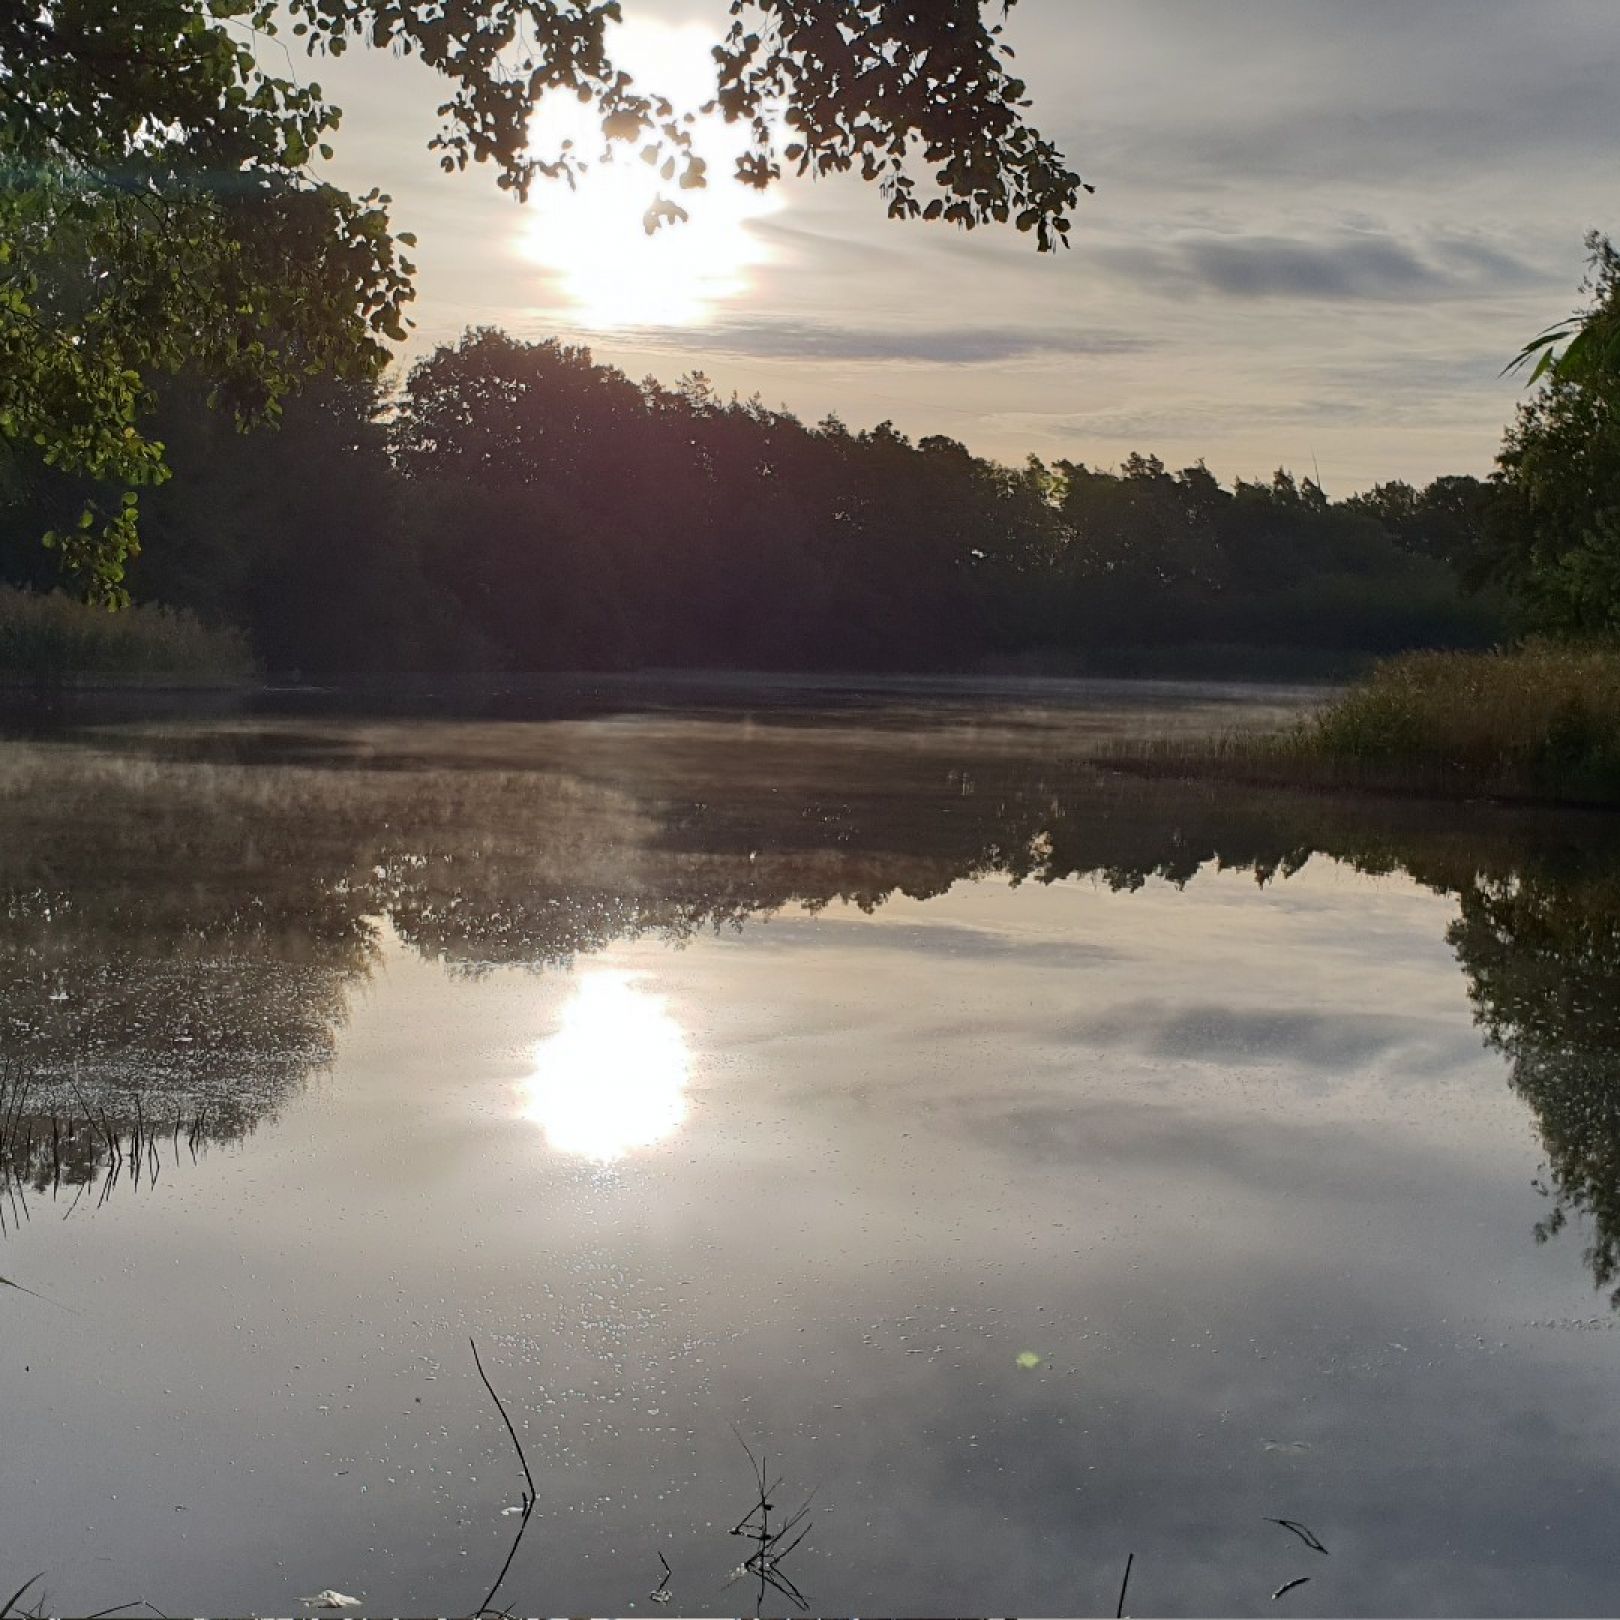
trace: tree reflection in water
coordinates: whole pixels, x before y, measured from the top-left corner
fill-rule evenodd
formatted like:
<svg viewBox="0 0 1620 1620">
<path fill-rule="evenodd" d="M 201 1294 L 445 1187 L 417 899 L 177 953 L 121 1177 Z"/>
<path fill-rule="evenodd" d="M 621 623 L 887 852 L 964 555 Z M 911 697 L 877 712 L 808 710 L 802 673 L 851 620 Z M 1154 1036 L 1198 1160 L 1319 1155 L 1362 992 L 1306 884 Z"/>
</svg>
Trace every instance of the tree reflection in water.
<svg viewBox="0 0 1620 1620">
<path fill-rule="evenodd" d="M 1582 1216 L 1591 1273 L 1603 1289 L 1620 1279 L 1620 844 L 1601 820 L 1565 821 L 1500 809 L 1338 801 L 1100 775 L 1061 730 L 1038 723 L 885 725 L 863 717 L 762 725 L 705 716 L 608 724 L 352 723 L 128 729 L 76 745 L 9 743 L 0 761 L 0 1049 L 27 1071 L 30 1101 L 0 1151 L 11 1184 L 95 1183 L 116 1159 L 107 1130 L 78 1124 L 65 1148 L 62 1119 L 104 1118 L 110 1130 L 239 1138 L 331 1059 L 351 994 L 378 961 L 384 931 L 456 973 L 569 964 L 618 940 L 651 936 L 677 941 L 793 906 L 878 906 L 895 894 L 928 899 L 964 878 L 994 875 L 1043 884 L 1083 874 L 1128 891 L 1156 876 L 1181 885 L 1211 863 L 1282 882 L 1318 852 L 1372 874 L 1402 871 L 1460 906 L 1449 935 L 1487 1041 L 1507 1058 L 1511 1086 L 1533 1110 L 1547 1158 L 1545 1239 Z M 534 1115 L 558 1143 L 599 1158 L 623 1149 L 579 1114 L 566 1073 L 613 1057 L 571 1023 L 542 1057 L 531 1092 Z M 643 1100 L 633 1130 L 658 1135 L 680 1113 L 685 1054 L 653 1008 L 639 1021 L 608 1018 L 661 1053 L 657 1095 Z M 42 1183 L 39 1153 L 56 1116 L 56 1169 Z M 587 981 L 578 1006 L 632 993 Z"/>
<path fill-rule="evenodd" d="M 1564 1230 L 1572 1211 L 1586 1215 L 1590 1234 L 1585 1257 L 1598 1288 L 1612 1288 L 1620 1274 L 1620 895 L 1611 872 L 1578 883 L 1531 872 L 1477 879 L 1462 889 L 1460 916 L 1447 933 L 1468 978 L 1469 991 L 1488 1041 L 1510 1060 L 1512 1086 L 1534 1111 L 1550 1175 L 1541 1189 L 1553 1204 L 1535 1230 L 1540 1242 Z M 1620 1309 L 1620 1289 L 1613 1290 L 1609 1303 Z"/>
</svg>

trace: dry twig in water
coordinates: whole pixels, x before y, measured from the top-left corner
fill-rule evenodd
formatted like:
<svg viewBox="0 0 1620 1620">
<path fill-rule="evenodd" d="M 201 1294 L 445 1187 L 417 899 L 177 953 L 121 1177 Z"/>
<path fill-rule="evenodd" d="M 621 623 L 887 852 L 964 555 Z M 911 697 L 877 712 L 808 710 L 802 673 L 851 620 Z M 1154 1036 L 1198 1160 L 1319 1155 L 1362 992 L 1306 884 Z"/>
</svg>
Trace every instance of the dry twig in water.
<svg viewBox="0 0 1620 1620">
<path fill-rule="evenodd" d="M 12 1614 L 13 1610 L 30 1588 L 43 1579 L 44 1572 L 42 1571 L 23 1583 L 11 1596 L 0 1610 L 0 1620 Z"/>
<path fill-rule="evenodd" d="M 673 1597 L 669 1589 L 673 1570 L 660 1549 L 657 1554 L 664 1571 L 663 1577 L 658 1587 L 649 1593 L 649 1600 L 660 1605 L 668 1604 Z"/>
<path fill-rule="evenodd" d="M 756 1458 L 738 1431 L 734 1432 L 748 1457 L 755 1474 L 758 1496 L 755 1504 L 731 1531 L 732 1535 L 743 1536 L 757 1544 L 755 1550 L 740 1567 L 734 1580 L 744 1574 L 753 1574 L 760 1580 L 758 1600 L 762 1607 L 767 1587 L 776 1591 L 803 1610 L 809 1608 L 809 1602 L 782 1568 L 783 1562 L 804 1539 L 814 1525 L 806 1521 L 815 1492 L 775 1530 L 771 1529 L 770 1518 L 773 1507 L 770 1497 L 782 1482 L 781 1477 L 769 1484 L 765 1464 Z M 790 1535 L 793 1539 L 782 1545 Z"/>
<path fill-rule="evenodd" d="M 1122 1620 L 1128 1587 L 1134 1562 L 1134 1552 L 1128 1555 L 1116 1609 L 1116 1620 Z"/>
<path fill-rule="evenodd" d="M 475 1612 L 479 1617 L 489 1612 L 495 1596 L 511 1567 L 535 1506 L 536 1494 L 534 1482 L 522 1445 L 505 1407 L 483 1368 L 475 1340 L 469 1340 L 478 1374 L 502 1418 L 518 1457 L 526 1485 L 523 1495 L 519 1525 L 506 1559 L 489 1591 Z"/>
<path fill-rule="evenodd" d="M 1272 1523 L 1288 1530 L 1304 1542 L 1307 1546 L 1324 1555 L 1328 1555 L 1328 1550 L 1308 1527 L 1299 1522 L 1283 1518 L 1267 1518 L 1265 1522 Z"/>
</svg>

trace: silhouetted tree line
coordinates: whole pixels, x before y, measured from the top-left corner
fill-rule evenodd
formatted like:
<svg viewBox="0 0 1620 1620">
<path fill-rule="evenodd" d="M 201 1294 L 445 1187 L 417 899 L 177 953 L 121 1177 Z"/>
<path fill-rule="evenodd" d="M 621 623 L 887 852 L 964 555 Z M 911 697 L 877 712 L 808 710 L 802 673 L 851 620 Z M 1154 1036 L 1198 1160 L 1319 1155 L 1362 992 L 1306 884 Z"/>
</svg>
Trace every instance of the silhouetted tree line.
<svg viewBox="0 0 1620 1620">
<path fill-rule="evenodd" d="M 1226 489 L 1201 464 L 1176 471 L 1138 454 L 1112 472 L 1069 462 L 1000 466 L 939 435 L 914 442 L 887 423 L 856 433 L 833 416 L 813 426 L 755 400 L 725 400 L 696 372 L 671 389 L 597 363 L 587 349 L 480 330 L 422 359 L 393 397 L 366 383 L 320 384 L 288 402 L 278 431 L 243 436 L 197 384 L 166 387 L 155 427 L 176 475 L 144 497 L 145 552 L 130 570 L 131 592 L 247 628 L 264 663 L 276 670 L 695 667 L 785 669 L 1114 668 L 1144 652 L 1169 664 L 1189 649 L 1302 649 L 1319 659 L 1432 645 L 1486 645 L 1501 634 L 1501 604 L 1469 592 L 1496 487 L 1472 478 L 1443 478 L 1422 490 L 1391 483 L 1339 502 L 1288 473 Z M 80 509 L 84 485 L 15 463 L 0 468 L 0 578 L 43 587 L 55 580 L 37 536 Z"/>
</svg>

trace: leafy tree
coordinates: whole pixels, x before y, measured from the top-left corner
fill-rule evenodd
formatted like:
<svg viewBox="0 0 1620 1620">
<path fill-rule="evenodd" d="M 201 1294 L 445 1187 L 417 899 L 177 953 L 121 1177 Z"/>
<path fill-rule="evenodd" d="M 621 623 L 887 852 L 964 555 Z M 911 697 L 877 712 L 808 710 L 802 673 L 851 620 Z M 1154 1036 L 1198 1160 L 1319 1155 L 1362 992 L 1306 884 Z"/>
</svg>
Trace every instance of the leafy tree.
<svg viewBox="0 0 1620 1620">
<path fill-rule="evenodd" d="M 1559 634 L 1611 638 L 1620 634 L 1620 347 L 1595 339 L 1545 367 L 1538 395 L 1521 408 L 1498 457 L 1503 496 L 1492 516 L 1492 572 L 1520 598 L 1535 628 Z M 1599 334 L 1620 324 L 1620 255 L 1606 238 L 1592 237 L 1590 286 L 1595 300 L 1581 330 Z"/>
<path fill-rule="evenodd" d="M 1445 475 L 1420 490 L 1402 480 L 1384 482 L 1346 501 L 1347 508 L 1372 518 L 1405 550 L 1440 559 L 1453 565 L 1466 582 L 1477 584 L 1483 571 L 1487 532 L 1498 493 L 1495 485 L 1468 475 Z"/>
<path fill-rule="evenodd" d="M 1426 531 L 1477 482 L 1440 480 L 1419 494 L 1328 500 L 1312 481 L 1281 475 L 1227 489 L 1201 464 L 1172 473 L 1156 456 L 1133 455 L 1115 472 L 1068 463 L 1001 466 L 938 434 L 914 442 L 890 423 L 853 431 L 834 417 L 813 426 L 757 400 L 723 399 L 699 372 L 668 388 L 599 363 L 586 349 L 483 330 L 425 356 L 387 403 L 373 380 L 314 379 L 286 404 L 277 433 L 244 438 L 208 401 L 209 383 L 192 372 L 157 381 L 151 424 L 176 475 L 142 504 L 151 553 L 129 581 L 132 593 L 249 630 L 260 661 L 274 670 L 650 667 L 962 669 L 1005 658 L 1067 668 L 1336 668 L 1355 655 L 1421 646 L 1487 644 L 1501 635 L 1494 602 L 1463 598 L 1456 571 Z M 0 461 L 0 579 L 48 586 L 50 558 L 33 537 L 79 510 L 92 490 L 84 477 Z"/>
<path fill-rule="evenodd" d="M 1421 507 L 1420 493 L 1413 485 L 1403 480 L 1389 480 L 1375 485 L 1366 491 L 1351 497 L 1347 503 L 1353 510 L 1363 513 L 1384 526 L 1388 531 L 1401 537 L 1404 543 L 1417 529 Z"/>
<path fill-rule="evenodd" d="M 1060 524 L 1039 481 L 973 457 L 962 445 L 936 436 L 915 445 L 887 423 L 857 435 L 834 423 L 814 429 L 755 400 L 722 402 L 700 375 L 670 391 L 649 380 L 638 385 L 581 349 L 552 343 L 526 344 L 487 330 L 437 352 L 414 367 L 398 406 L 394 441 L 417 508 L 430 509 L 430 564 L 447 593 L 521 667 L 576 667 L 618 662 L 782 666 L 928 667 L 968 660 L 1013 627 L 1010 603 L 1053 549 Z"/>
<path fill-rule="evenodd" d="M 1585 242 L 1594 271 L 1586 286 L 1599 294 L 1596 303 L 1543 330 L 1519 352 L 1504 370 L 1509 373 L 1530 365 L 1529 381 L 1532 385 L 1548 375 L 1565 382 L 1588 382 L 1620 368 L 1620 308 L 1602 295 L 1606 285 L 1612 284 L 1613 249 L 1607 238 L 1597 231 L 1589 232 Z"/>
<path fill-rule="evenodd" d="M 338 116 L 318 92 L 255 66 L 252 29 L 270 27 L 272 7 L 223 0 L 58 0 L 0 9 L 0 435 L 57 468 L 88 475 L 113 490 L 88 501 L 72 526 L 47 538 L 105 600 L 121 599 L 125 560 L 137 548 L 136 489 L 167 476 L 161 444 L 139 429 L 150 376 L 189 365 L 203 368 L 244 423 L 265 416 L 306 375 L 364 376 L 385 359 L 384 339 L 401 336 L 410 265 L 399 257 L 380 196 L 357 200 L 303 175 L 304 163 Z"/>
<path fill-rule="evenodd" d="M 1116 474 L 1059 462 L 1058 507 L 1073 537 L 1062 569 L 1068 576 L 1060 596 L 1058 643 L 1103 649 L 1195 644 L 1371 652 L 1434 644 L 1474 644 L 1490 638 L 1495 609 L 1462 602 L 1455 572 L 1439 557 L 1413 554 L 1381 514 L 1382 502 L 1366 496 L 1333 503 L 1316 482 L 1279 469 L 1269 481 L 1243 481 L 1226 491 L 1201 464 L 1171 474 L 1157 457 L 1131 455 Z"/>
<path fill-rule="evenodd" d="M 1499 492 L 1495 484 L 1469 475 L 1443 475 L 1426 486 L 1420 494 L 1410 549 L 1415 549 L 1450 563 L 1469 586 L 1476 586 L 1484 582 L 1486 540 Z"/>
<path fill-rule="evenodd" d="M 944 219 L 970 229 L 979 223 L 1013 221 L 1045 250 L 1068 240 L 1071 213 L 1081 190 L 1092 190 L 1023 118 L 1025 85 L 1007 71 L 1001 25 L 985 25 L 981 0 L 931 0 L 926 6 L 889 0 L 731 0 L 731 36 L 715 53 L 720 66 L 718 105 L 728 119 L 749 119 L 754 144 L 738 163 L 739 178 L 763 185 L 780 173 L 772 147 L 772 109 L 778 107 L 789 138 L 781 156 L 801 174 L 858 171 L 884 187 L 890 217 Z M 1001 0 L 1004 15 L 1017 1 Z"/>
<path fill-rule="evenodd" d="M 404 330 L 413 272 L 378 191 L 356 199 L 309 173 L 341 119 L 318 85 L 266 69 L 263 41 L 290 31 L 314 56 L 340 54 L 355 40 L 419 57 L 449 82 L 434 146 L 447 170 L 485 161 L 520 199 L 538 176 L 576 179 L 591 158 L 566 144 L 550 154 L 530 150 L 530 116 L 546 94 L 574 94 L 598 110 L 603 149 L 628 144 L 683 193 L 704 186 L 704 164 L 691 147 L 696 112 L 636 86 L 613 60 L 608 26 L 621 17 L 615 0 L 231 0 L 12 0 L 0 8 L 0 439 L 104 486 L 50 542 L 105 601 L 123 599 L 125 563 L 138 548 L 138 489 L 167 477 L 162 444 L 141 429 L 151 377 L 189 366 L 208 376 L 243 426 L 275 415 L 283 398 L 314 374 L 359 381 L 376 374 Z M 753 132 L 736 172 L 746 184 L 768 185 L 788 162 L 802 172 L 856 171 L 882 186 L 891 216 L 947 219 L 963 227 L 1010 219 L 1048 249 L 1066 240 L 1082 181 L 1026 121 L 1024 87 L 1007 66 L 1010 53 L 977 0 L 733 0 L 731 31 L 717 49 L 716 110 Z M 648 230 L 684 217 L 682 205 L 660 196 L 647 215 Z M 778 156 L 771 133 L 778 118 L 787 137 Z"/>
</svg>

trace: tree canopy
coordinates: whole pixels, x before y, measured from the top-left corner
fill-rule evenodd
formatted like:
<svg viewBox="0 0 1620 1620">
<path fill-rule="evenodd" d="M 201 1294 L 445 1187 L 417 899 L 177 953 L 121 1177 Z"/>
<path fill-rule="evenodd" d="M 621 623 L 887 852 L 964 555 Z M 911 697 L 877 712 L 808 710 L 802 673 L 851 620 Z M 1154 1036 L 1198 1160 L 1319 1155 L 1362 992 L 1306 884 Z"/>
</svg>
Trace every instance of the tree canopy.
<svg viewBox="0 0 1620 1620">
<path fill-rule="evenodd" d="M 1504 370 L 1509 373 L 1530 366 L 1529 380 L 1532 385 L 1549 375 L 1566 382 L 1591 382 L 1606 372 L 1620 371 L 1620 306 L 1603 293 L 1612 288 L 1615 253 L 1609 240 L 1596 230 L 1588 233 L 1586 242 L 1592 270 L 1585 287 L 1598 295 L 1594 304 L 1544 329 L 1519 352 Z"/>
<path fill-rule="evenodd" d="M 369 381 L 317 380 L 288 403 L 277 432 L 243 437 L 190 375 L 161 383 L 153 418 L 176 475 L 145 502 L 150 549 L 130 575 L 131 594 L 247 630 L 263 663 L 280 672 L 462 667 L 530 670 L 645 667 L 944 669 L 1341 669 L 1366 652 L 1489 642 L 1501 631 L 1497 604 L 1463 597 L 1457 572 L 1477 548 L 1494 487 L 1463 477 L 1332 501 L 1314 481 L 1284 472 L 1227 487 L 1199 463 L 1173 471 L 1154 455 L 1131 455 L 1118 470 L 1069 462 L 998 465 L 941 434 L 912 439 L 887 422 L 857 429 L 832 416 L 812 425 L 756 399 L 723 398 L 700 372 L 669 385 L 631 378 L 580 347 L 478 330 L 423 357 L 396 393 Z M 83 502 L 76 480 L 44 475 L 0 489 L 0 580 L 48 586 L 53 563 L 32 538 Z"/>
<path fill-rule="evenodd" d="M 640 87 L 614 61 L 610 25 L 620 20 L 619 0 L 118 0 L 22 0 L 0 8 L 0 437 L 102 487 L 50 540 L 95 595 L 121 600 L 126 561 L 138 547 L 138 490 L 167 476 L 163 447 L 141 425 L 153 377 L 192 367 L 245 425 L 267 417 L 310 376 L 374 377 L 406 330 L 413 238 L 392 228 L 385 194 L 352 195 L 320 178 L 311 161 L 329 155 L 341 110 L 268 47 L 293 39 L 318 59 L 362 43 L 420 57 L 448 82 L 434 147 L 447 170 L 487 161 L 501 186 L 522 199 L 538 177 L 575 181 L 601 152 L 531 150 L 530 118 L 546 95 L 574 95 L 599 113 L 602 148 L 634 148 L 680 196 L 702 189 L 707 176 L 691 135 L 702 110 L 747 124 L 751 137 L 736 167 L 739 180 L 764 187 L 784 172 L 855 172 L 880 186 L 890 215 L 975 225 L 1010 221 L 1047 250 L 1066 242 L 1083 181 L 1027 120 L 1028 103 L 997 20 L 1014 0 L 732 0 L 730 30 L 716 46 L 716 95 L 707 108 L 680 108 L 654 86 Z M 660 195 L 647 214 L 649 231 L 684 217 L 682 203 Z"/>
<path fill-rule="evenodd" d="M 1556 634 L 1612 639 L 1620 635 L 1620 341 L 1620 254 L 1605 237 L 1590 237 L 1592 307 L 1578 319 L 1578 338 L 1541 368 L 1544 379 L 1535 397 L 1521 408 L 1498 456 L 1503 495 L 1494 525 L 1493 571 L 1522 600 L 1535 627 Z"/>
</svg>

